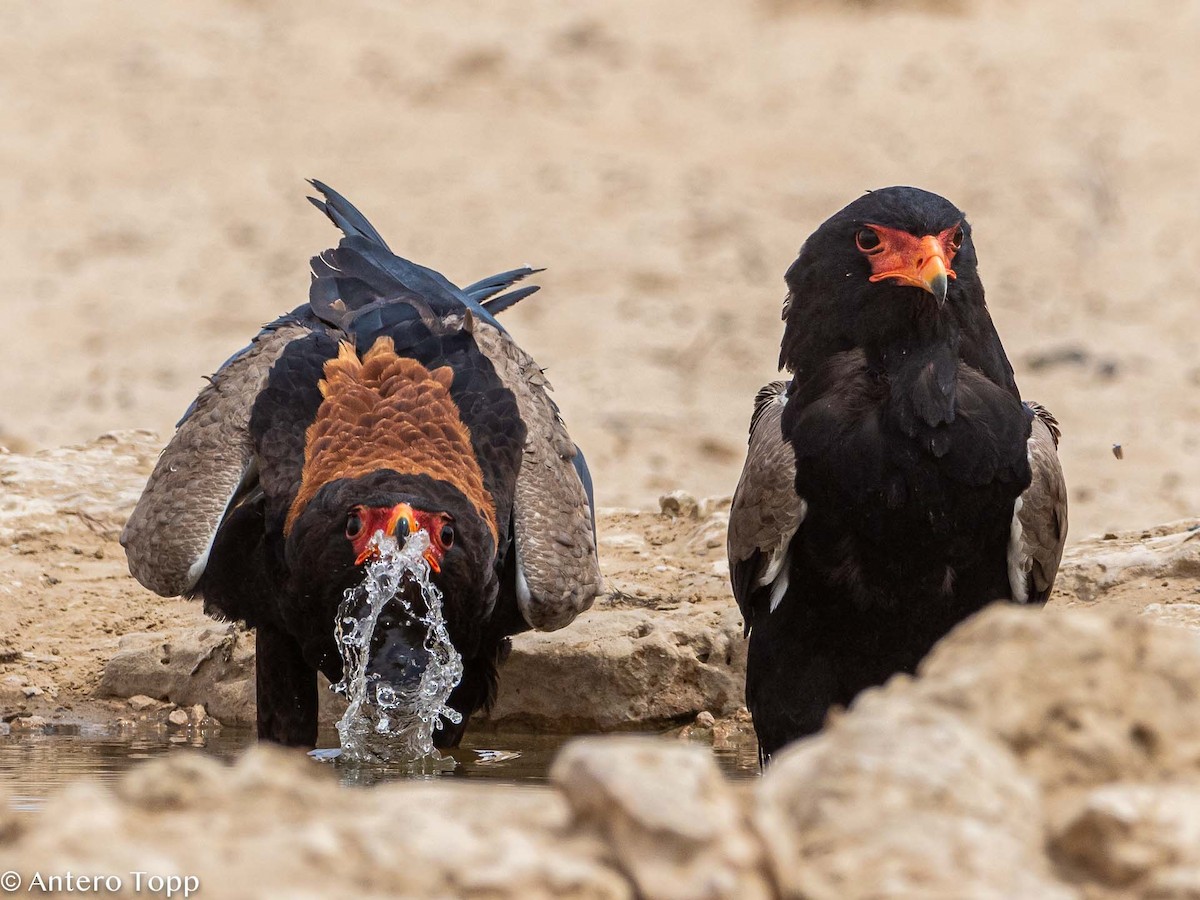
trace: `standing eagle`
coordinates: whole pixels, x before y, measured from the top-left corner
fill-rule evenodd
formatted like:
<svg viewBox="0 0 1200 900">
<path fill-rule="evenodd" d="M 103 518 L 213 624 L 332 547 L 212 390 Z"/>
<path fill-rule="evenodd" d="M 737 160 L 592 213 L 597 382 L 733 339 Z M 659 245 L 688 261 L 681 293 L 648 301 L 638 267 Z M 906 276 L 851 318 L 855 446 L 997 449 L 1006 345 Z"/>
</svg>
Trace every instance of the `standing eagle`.
<svg viewBox="0 0 1200 900">
<path fill-rule="evenodd" d="M 205 612 L 255 627 L 258 733 L 262 739 L 313 747 L 317 734 L 317 672 L 337 683 L 344 673 L 335 634 L 339 605 L 347 591 L 362 583 L 377 531 L 403 542 L 419 530 L 426 535 L 425 559 L 442 597 L 447 633 L 463 661 L 463 676 L 448 700 L 462 722 L 443 720 L 434 740 L 439 748 L 458 744 L 471 714 L 489 703 L 495 692 L 498 660 L 508 636 L 532 628 L 553 631 L 590 606 L 600 587 L 589 474 L 558 413 L 541 370 L 492 315 L 537 289 L 529 287 L 500 293 L 534 270 L 516 269 L 459 289 L 438 273 L 395 256 L 363 215 L 336 192 L 314 181 L 324 200 L 309 199 L 345 233 L 338 246 L 313 258 L 310 301 L 271 323 L 219 369 L 184 416 L 160 458 L 121 537 L 132 573 L 145 587 L 165 596 L 203 597 Z M 369 649 L 368 675 L 386 683 L 411 682 L 430 658 L 411 622 L 385 613 Z"/>
<path fill-rule="evenodd" d="M 969 225 L 962 212 L 941 196 L 904 186 L 867 193 L 822 224 L 806 242 L 786 275 L 785 328 L 780 363 L 792 376 L 761 389 L 754 406 L 747 458 L 732 505 L 727 542 L 733 589 L 749 635 L 747 696 L 764 762 L 785 743 L 819 730 L 830 707 L 849 704 L 859 692 L 900 672 L 912 673 L 932 645 L 963 619 L 995 600 L 1043 604 L 1052 590 L 1067 531 L 1067 497 L 1057 455 L 1058 423 L 1044 408 L 1021 400 L 1013 372 L 986 307 Z"/>
</svg>

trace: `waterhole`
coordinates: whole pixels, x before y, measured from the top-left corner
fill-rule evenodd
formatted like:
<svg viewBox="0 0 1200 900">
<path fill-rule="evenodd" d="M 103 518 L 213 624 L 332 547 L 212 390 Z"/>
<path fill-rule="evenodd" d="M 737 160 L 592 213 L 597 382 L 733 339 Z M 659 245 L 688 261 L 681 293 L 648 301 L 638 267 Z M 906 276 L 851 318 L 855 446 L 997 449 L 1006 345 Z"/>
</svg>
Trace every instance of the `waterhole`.
<svg viewBox="0 0 1200 900">
<path fill-rule="evenodd" d="M 257 742 L 253 728 L 181 728 L 148 725 L 132 728 L 92 724 L 51 726 L 47 733 L 0 733 L 0 778 L 12 809 L 36 814 L 65 785 L 85 776 L 108 784 L 147 760 L 194 752 L 229 762 Z M 439 768 L 415 775 L 410 766 L 382 763 L 330 767 L 314 760 L 312 766 L 347 785 L 363 786 L 393 780 L 471 779 L 521 786 L 534 786 L 546 783 L 550 766 L 559 748 L 576 735 L 469 730 L 460 747 L 444 752 Z M 756 746 L 752 735 L 735 744 L 727 743 L 712 752 L 719 766 L 729 777 L 744 778 L 757 776 Z M 335 746 L 339 736 L 333 728 L 324 728 L 319 739 L 320 746 Z"/>
</svg>

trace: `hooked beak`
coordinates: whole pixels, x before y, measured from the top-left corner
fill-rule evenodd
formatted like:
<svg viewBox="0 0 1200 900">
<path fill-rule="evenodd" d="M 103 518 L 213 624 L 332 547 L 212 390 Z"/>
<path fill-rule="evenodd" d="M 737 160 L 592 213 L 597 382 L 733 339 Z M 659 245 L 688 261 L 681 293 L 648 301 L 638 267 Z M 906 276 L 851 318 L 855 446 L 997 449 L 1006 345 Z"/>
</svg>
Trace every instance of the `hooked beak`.
<svg viewBox="0 0 1200 900">
<path fill-rule="evenodd" d="M 403 547 L 409 536 L 420 529 L 416 513 L 408 503 L 398 503 L 388 513 L 384 527 L 384 533 L 395 537 L 398 547 Z M 440 555 L 435 550 L 433 542 L 422 554 L 433 572 L 440 573 Z M 355 565 L 361 565 L 368 560 L 379 557 L 378 548 L 370 541 L 355 560 Z"/>
<path fill-rule="evenodd" d="M 949 277 L 949 271 L 943 255 L 940 253 L 931 255 L 919 270 L 918 277 L 925 289 L 934 296 L 939 306 L 943 305 L 947 296 Z M 938 251 L 942 250 L 938 245 Z"/>
<path fill-rule="evenodd" d="M 951 236 L 954 229 L 947 229 L 940 234 L 917 237 L 901 230 L 874 225 L 869 225 L 879 237 L 879 246 L 866 252 L 873 272 L 868 281 L 875 282 L 887 280 L 918 288 L 932 294 L 940 307 L 945 304 L 950 280 L 955 280 L 956 275 L 950 264 L 957 247 Z"/>
</svg>

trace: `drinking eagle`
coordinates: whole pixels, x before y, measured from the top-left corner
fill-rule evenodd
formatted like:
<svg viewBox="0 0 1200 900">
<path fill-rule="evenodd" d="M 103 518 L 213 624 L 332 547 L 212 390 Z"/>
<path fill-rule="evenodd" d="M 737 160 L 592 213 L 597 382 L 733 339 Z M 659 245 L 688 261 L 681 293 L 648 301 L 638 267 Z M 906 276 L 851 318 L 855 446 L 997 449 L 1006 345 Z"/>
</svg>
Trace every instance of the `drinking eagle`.
<svg viewBox="0 0 1200 900">
<path fill-rule="evenodd" d="M 343 594 L 361 582 L 377 531 L 403 540 L 421 530 L 429 543 L 424 557 L 441 592 L 447 633 L 463 661 L 463 677 L 448 700 L 462 722 L 443 721 L 434 741 L 439 748 L 458 744 L 470 715 L 490 702 L 496 687 L 497 662 L 509 635 L 529 629 L 557 630 L 590 606 L 600 589 L 590 479 L 582 455 L 568 435 L 541 370 L 493 316 L 537 289 L 529 286 L 501 293 L 534 270 L 516 269 L 459 289 L 440 274 L 395 256 L 361 213 L 332 189 L 313 181 L 324 200 L 309 199 L 345 233 L 338 246 L 313 258 L 309 301 L 270 324 L 219 369 L 182 419 L 160 458 L 121 537 L 133 576 L 163 596 L 201 597 L 210 615 L 244 622 L 256 629 L 256 670 L 259 736 L 282 743 L 313 746 L 317 735 L 317 672 L 336 682 L 343 676 L 334 627 Z M 411 679 L 428 660 L 412 622 L 382 615 L 368 656 L 368 673 L 382 682 Z"/>
</svg>

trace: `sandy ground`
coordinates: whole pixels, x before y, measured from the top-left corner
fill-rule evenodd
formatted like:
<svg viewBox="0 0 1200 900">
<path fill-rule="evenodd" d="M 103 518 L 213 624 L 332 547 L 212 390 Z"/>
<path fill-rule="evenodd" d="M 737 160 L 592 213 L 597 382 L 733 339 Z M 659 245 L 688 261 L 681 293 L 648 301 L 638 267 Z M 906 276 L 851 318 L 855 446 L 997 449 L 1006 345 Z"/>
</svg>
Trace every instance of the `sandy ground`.
<svg viewBox="0 0 1200 900">
<path fill-rule="evenodd" d="M 157 454 L 157 438 L 144 432 L 108 436 L 78 448 L 64 448 L 27 455 L 0 452 L 0 631 L 0 723 L 35 714 L 53 722 L 109 722 L 133 715 L 125 702 L 98 698 L 97 690 L 107 663 L 117 654 L 121 636 L 152 632 L 169 644 L 214 623 L 204 616 L 199 603 L 153 596 L 129 576 L 117 537 Z M 518 635 L 511 668 L 523 656 L 524 678 L 510 673 L 506 681 L 529 696 L 512 704 L 502 690 L 497 711 L 524 722 L 519 710 L 536 710 L 546 731 L 573 731 L 573 697 L 562 699 L 555 678 L 580 678 L 579 670 L 555 657 L 556 648 L 592 640 L 595 672 L 582 678 L 612 678 L 619 668 L 622 685 L 585 703 L 600 709 L 610 702 L 620 707 L 629 681 L 647 677 L 656 687 L 640 686 L 634 693 L 666 708 L 690 676 L 668 647 L 627 658 L 618 647 L 656 630 L 687 632 L 675 642 L 698 650 L 721 644 L 720 654 L 741 655 L 740 623 L 729 589 L 723 546 L 728 506 L 718 498 L 665 513 L 602 508 L 597 519 L 608 593 L 587 613 L 562 633 Z M 1143 616 L 1200 631 L 1200 518 L 1078 542 L 1066 555 L 1049 607 L 1084 607 Z M 719 679 L 705 687 L 714 703 L 728 705 L 729 693 Z M 195 672 L 200 665 L 163 651 L 162 664 Z M 633 622 L 620 611 L 645 610 L 646 617 Z M 622 727 L 623 714 L 617 714 L 605 727 Z M 540 669 L 527 658 L 545 655 Z M 532 694 L 551 698 L 540 706 Z M 199 695 L 186 703 L 213 701 Z M 633 704 L 645 715 L 646 701 Z"/>
<path fill-rule="evenodd" d="M 775 373 L 783 272 L 812 228 L 866 188 L 905 182 L 940 191 L 969 211 L 991 305 L 1024 391 L 1059 414 L 1075 537 L 1192 516 L 1200 507 L 1200 345 L 1196 313 L 1200 284 L 1200 119 L 1200 3 L 864 2 L 757 0 L 735 3 L 446 2 L 437 4 L 232 2 L 17 2 L 0 5 L 0 263 L 6 275 L 0 441 L 18 450 L 58 446 L 117 428 L 148 427 L 166 435 L 207 374 L 267 320 L 305 298 L 308 256 L 335 241 L 333 229 L 304 202 L 304 176 L 324 179 L 363 206 L 396 249 L 463 282 L 518 263 L 545 265 L 544 292 L 507 316 L 512 331 L 548 369 L 573 432 L 592 459 L 600 506 L 652 506 L 660 492 L 680 487 L 700 496 L 729 494 L 737 479 L 753 390 Z"/>
</svg>

